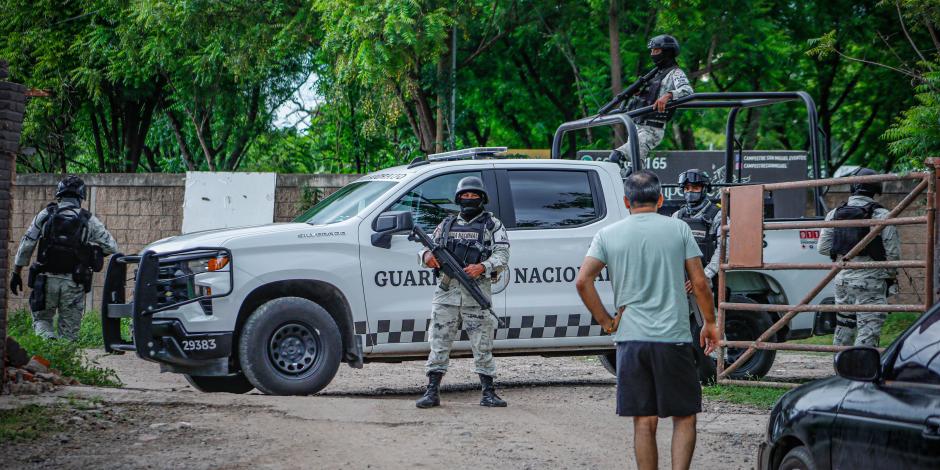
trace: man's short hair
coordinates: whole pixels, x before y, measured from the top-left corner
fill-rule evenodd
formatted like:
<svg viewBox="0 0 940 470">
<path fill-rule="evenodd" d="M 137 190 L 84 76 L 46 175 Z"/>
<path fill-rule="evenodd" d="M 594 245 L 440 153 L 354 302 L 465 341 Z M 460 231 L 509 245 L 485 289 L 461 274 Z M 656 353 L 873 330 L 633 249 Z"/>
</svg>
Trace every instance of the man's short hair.
<svg viewBox="0 0 940 470">
<path fill-rule="evenodd" d="M 661 187 L 659 179 L 656 174 L 648 170 L 640 170 L 629 176 L 624 182 L 625 195 L 631 206 L 640 206 L 655 205 L 659 200 L 661 193 Z"/>
</svg>

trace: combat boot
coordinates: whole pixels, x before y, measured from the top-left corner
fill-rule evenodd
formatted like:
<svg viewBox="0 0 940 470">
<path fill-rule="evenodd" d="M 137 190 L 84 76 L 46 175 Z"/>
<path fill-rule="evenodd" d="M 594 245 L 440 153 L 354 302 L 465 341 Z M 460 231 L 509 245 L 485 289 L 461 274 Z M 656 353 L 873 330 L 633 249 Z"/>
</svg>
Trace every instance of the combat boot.
<svg viewBox="0 0 940 470">
<path fill-rule="evenodd" d="M 432 372 L 428 374 L 429 382 L 425 393 L 420 399 L 416 401 L 416 407 L 421 408 L 428 408 L 440 406 L 439 388 L 444 374 L 440 372 Z"/>
<path fill-rule="evenodd" d="M 482 387 L 482 398 L 480 402 L 480 406 L 493 407 L 505 407 L 508 405 L 504 400 L 500 399 L 496 393 L 493 381 L 493 377 L 488 375 L 480 374 L 479 375 Z"/>
</svg>

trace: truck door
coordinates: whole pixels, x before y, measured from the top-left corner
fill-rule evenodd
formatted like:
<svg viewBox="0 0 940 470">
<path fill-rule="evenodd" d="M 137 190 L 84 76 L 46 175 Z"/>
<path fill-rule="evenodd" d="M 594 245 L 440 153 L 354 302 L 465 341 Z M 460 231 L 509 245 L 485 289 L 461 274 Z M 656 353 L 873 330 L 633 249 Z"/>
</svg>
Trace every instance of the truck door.
<svg viewBox="0 0 940 470">
<path fill-rule="evenodd" d="M 422 245 L 408 240 L 406 235 L 393 235 L 390 249 L 376 247 L 371 244 L 372 224 L 364 222 L 360 231 L 360 255 L 364 292 L 368 314 L 366 346 L 374 354 L 388 353 L 398 355 L 410 353 L 425 354 L 428 350 L 428 325 L 431 315 L 431 303 L 437 282 L 432 270 L 419 267 L 417 255 Z M 496 188 L 492 171 L 482 170 L 478 164 L 472 169 L 445 169 L 415 181 L 407 191 L 389 204 L 385 211 L 412 211 L 415 224 L 421 226 L 429 235 L 446 216 L 459 213 L 459 207 L 454 201 L 454 191 L 460 179 L 470 176 L 482 177 L 491 197 L 486 209 L 496 212 Z M 501 314 L 504 308 L 503 295 L 494 295 L 493 306 L 496 314 Z M 454 342 L 454 350 L 468 350 L 470 345 L 467 341 Z"/>
<path fill-rule="evenodd" d="M 602 227 L 618 219 L 618 209 L 606 207 L 600 176 L 596 170 L 586 167 L 571 169 L 546 169 L 521 166 L 497 170 L 500 192 L 500 204 L 509 233 L 511 246 L 510 269 L 512 276 L 506 289 L 506 313 L 510 320 L 508 327 L 498 330 L 496 348 L 513 348 L 611 346 L 610 338 L 600 336 L 601 330 L 581 302 L 574 285 L 577 273 L 595 233 Z M 613 297 L 608 275 L 605 270 L 597 286 L 605 305 L 612 311 Z"/>
</svg>

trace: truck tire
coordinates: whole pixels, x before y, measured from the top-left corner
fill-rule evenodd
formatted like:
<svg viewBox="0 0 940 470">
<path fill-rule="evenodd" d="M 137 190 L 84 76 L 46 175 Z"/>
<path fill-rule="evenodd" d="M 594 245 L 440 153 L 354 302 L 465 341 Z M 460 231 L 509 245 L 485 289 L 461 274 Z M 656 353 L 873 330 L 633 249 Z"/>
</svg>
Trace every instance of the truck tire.
<svg viewBox="0 0 940 470">
<path fill-rule="evenodd" d="M 269 395 L 307 395 L 316 393 L 328 385 L 337 372 L 340 362 L 342 345 L 338 327 L 328 312 L 315 302 L 300 297 L 283 297 L 266 302 L 251 314 L 242 328 L 239 344 L 239 355 L 241 367 L 249 381 L 259 390 Z"/>
<path fill-rule="evenodd" d="M 184 375 L 187 381 L 192 387 L 201 392 L 208 393 L 224 393 L 243 394 L 249 392 L 255 388 L 242 373 L 225 376 L 198 376 Z"/>
<path fill-rule="evenodd" d="M 725 338 L 730 341 L 753 341 L 773 325 L 768 313 L 754 311 L 727 311 L 725 322 Z M 730 374 L 730 378 L 741 380 L 751 379 L 764 377 L 770 370 L 775 359 L 776 350 L 757 350 L 747 362 Z M 728 348 L 725 360 L 726 367 L 731 365 L 747 349 L 743 348 Z M 730 301 L 734 303 L 757 303 L 750 298 L 739 295 L 732 295 Z"/>
<path fill-rule="evenodd" d="M 598 355 L 598 359 L 607 371 L 616 377 L 616 350 L 613 350 L 607 353 Z"/>
</svg>

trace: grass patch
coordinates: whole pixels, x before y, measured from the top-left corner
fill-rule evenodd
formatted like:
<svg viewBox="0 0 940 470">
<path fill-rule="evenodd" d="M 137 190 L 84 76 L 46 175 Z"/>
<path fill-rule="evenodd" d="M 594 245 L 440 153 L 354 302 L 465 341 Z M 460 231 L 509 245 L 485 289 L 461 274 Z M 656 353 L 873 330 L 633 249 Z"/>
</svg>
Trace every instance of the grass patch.
<svg viewBox="0 0 940 470">
<path fill-rule="evenodd" d="M 55 417 L 60 408 L 55 407 L 32 404 L 17 408 L 6 410 L 0 410 L 0 442 L 13 442 L 34 440 L 45 434 L 55 431 L 58 427 Z"/>
<path fill-rule="evenodd" d="M 889 345 L 900 335 L 906 330 L 919 318 L 919 314 L 906 312 L 902 313 L 895 313 L 889 314 L 883 326 L 880 341 L 880 347 L 886 347 Z M 801 344 L 824 345 L 833 345 L 833 335 L 826 335 L 824 336 L 816 336 L 799 340 L 789 341 L 792 343 Z"/>
<path fill-rule="evenodd" d="M 711 398 L 719 401 L 737 404 L 750 405 L 765 409 L 770 410 L 776 402 L 788 389 L 768 387 L 731 385 L 711 385 L 703 387 L 703 396 Z"/>
<path fill-rule="evenodd" d="M 26 311 L 18 311 L 12 313 L 8 319 L 8 335 L 14 338 L 29 354 L 42 356 L 51 362 L 51 367 L 60 371 L 63 375 L 74 378 L 83 384 L 90 385 L 112 387 L 118 387 L 122 385 L 114 370 L 98 366 L 87 359 L 84 354 L 83 349 L 101 347 L 100 317 L 92 312 L 88 312 L 82 320 L 82 329 L 88 332 L 87 337 L 76 342 L 57 339 L 52 340 L 41 338 L 33 333 L 31 315 Z M 95 322 L 99 325 L 97 331 L 97 340 L 93 337 L 92 333 Z"/>
</svg>

